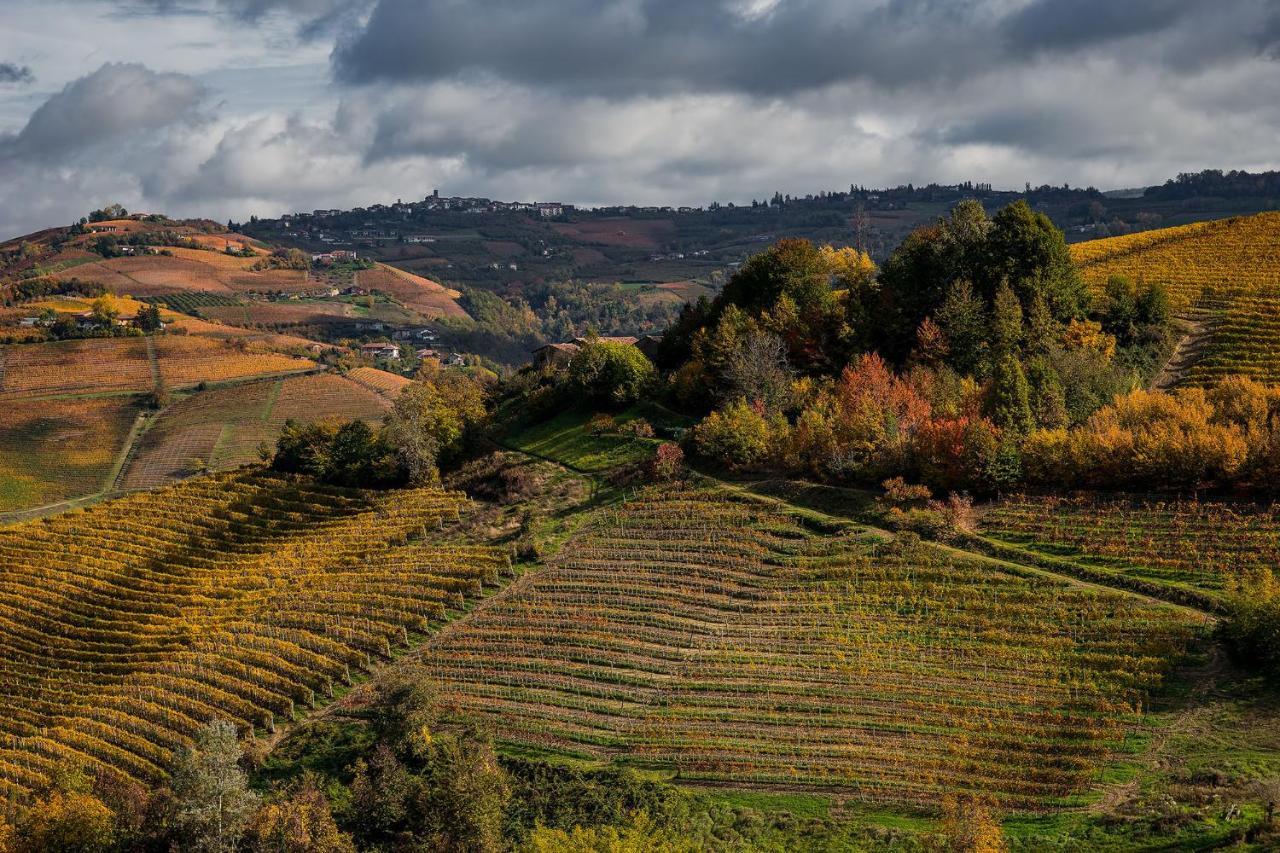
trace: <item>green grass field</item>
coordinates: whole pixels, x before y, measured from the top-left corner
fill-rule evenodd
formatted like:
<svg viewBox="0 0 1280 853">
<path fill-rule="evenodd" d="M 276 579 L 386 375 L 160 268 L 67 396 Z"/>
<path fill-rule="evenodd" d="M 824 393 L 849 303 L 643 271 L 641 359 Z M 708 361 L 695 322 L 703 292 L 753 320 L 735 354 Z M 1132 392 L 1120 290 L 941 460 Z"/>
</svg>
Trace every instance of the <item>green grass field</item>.
<svg viewBox="0 0 1280 853">
<path fill-rule="evenodd" d="M 508 439 L 510 446 L 527 453 L 555 461 L 580 471 L 596 473 L 643 460 L 652 455 L 660 440 L 636 437 L 617 430 L 594 434 L 586 426 L 593 413 L 583 409 L 572 409 L 549 420 L 518 432 Z M 652 423 L 650 410 L 633 407 L 615 415 L 616 425 L 620 427 L 643 417 Z"/>
</svg>

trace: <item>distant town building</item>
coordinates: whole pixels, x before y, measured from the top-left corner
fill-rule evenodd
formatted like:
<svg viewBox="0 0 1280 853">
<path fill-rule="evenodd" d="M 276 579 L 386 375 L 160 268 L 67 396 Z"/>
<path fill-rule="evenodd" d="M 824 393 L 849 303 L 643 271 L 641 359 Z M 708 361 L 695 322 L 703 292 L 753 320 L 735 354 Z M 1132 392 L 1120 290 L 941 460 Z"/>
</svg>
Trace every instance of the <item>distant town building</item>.
<svg viewBox="0 0 1280 853">
<path fill-rule="evenodd" d="M 350 250 L 334 250 L 329 252 L 313 254 L 312 259 L 313 262 L 329 264 L 349 260 L 356 260 L 358 257 L 357 252 Z"/>
</svg>

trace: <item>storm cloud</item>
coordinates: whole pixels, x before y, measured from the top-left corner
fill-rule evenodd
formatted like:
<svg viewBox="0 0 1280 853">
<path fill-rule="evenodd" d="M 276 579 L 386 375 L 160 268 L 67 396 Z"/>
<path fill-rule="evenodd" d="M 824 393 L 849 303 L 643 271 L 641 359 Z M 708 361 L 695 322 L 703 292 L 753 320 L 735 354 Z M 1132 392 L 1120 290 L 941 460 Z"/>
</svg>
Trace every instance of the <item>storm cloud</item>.
<svg viewBox="0 0 1280 853">
<path fill-rule="evenodd" d="M 948 85 L 992 72 L 1020 73 L 1041 53 L 1063 54 L 1079 60 L 1120 43 L 1136 61 L 1175 68 L 1202 61 L 1207 50 L 1215 60 L 1229 61 L 1261 53 L 1272 41 L 1260 34 L 1275 26 L 1277 12 L 1270 0 L 1222 0 L 1210 6 L 1197 0 L 785 0 L 778 2 L 690 2 L 683 0 L 472 0 L 379 0 L 364 28 L 340 40 L 334 56 L 336 74 L 346 82 L 434 81 L 473 74 L 579 92 L 621 94 L 725 90 L 771 97 L 831 85 L 865 82 L 896 91 L 915 84 Z"/>
<path fill-rule="evenodd" d="M 0 235 L 66 222 L 110 200 L 133 208 L 226 219 L 426 196 L 432 189 L 507 199 L 556 199 L 579 203 L 706 204 L 848 187 L 973 180 L 1017 188 L 1025 182 L 1128 188 L 1199 168 L 1280 168 L 1274 142 L 1280 132 L 1280 5 L 1268 0 L 915 0 L 61 0 L 15 0 L 0 37 L 0 55 L 22 58 L 21 85 L 0 92 Z M 65 17 L 58 40 L 43 35 L 50 8 Z M 34 92 L 33 77 L 51 89 Z"/>
<path fill-rule="evenodd" d="M 205 94 L 202 85 L 183 75 L 157 73 L 139 64 L 107 64 L 92 74 L 70 83 L 60 92 L 52 96 L 34 112 L 27 124 L 17 135 L 0 142 L 0 150 L 15 158 L 55 162 L 76 151 L 111 143 L 122 136 L 148 133 L 190 117 Z"/>
</svg>

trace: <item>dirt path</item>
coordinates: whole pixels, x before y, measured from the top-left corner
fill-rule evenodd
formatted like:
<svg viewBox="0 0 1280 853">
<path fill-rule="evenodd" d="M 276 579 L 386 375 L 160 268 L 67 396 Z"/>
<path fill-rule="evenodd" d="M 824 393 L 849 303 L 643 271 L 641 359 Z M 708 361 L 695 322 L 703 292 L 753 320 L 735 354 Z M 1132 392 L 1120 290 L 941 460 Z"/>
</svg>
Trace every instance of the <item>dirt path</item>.
<svg viewBox="0 0 1280 853">
<path fill-rule="evenodd" d="M 1184 318 L 1186 332 L 1179 340 L 1172 354 L 1152 383 L 1152 390 L 1169 390 L 1179 383 L 1188 368 L 1192 366 L 1199 357 L 1213 330 L 1213 325 L 1207 312 Z"/>
</svg>

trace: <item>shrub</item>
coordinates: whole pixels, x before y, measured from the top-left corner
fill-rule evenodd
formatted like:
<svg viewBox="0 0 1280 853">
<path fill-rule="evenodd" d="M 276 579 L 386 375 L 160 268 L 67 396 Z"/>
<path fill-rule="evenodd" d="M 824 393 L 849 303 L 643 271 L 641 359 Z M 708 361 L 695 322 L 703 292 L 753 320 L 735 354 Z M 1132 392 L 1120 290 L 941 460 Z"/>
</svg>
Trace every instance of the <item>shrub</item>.
<svg viewBox="0 0 1280 853">
<path fill-rule="evenodd" d="M 622 431 L 638 438 L 653 438 L 655 435 L 654 427 L 645 419 L 636 419 L 627 423 L 622 427 Z"/>
<path fill-rule="evenodd" d="M 767 419 L 760 408 L 748 405 L 745 400 L 740 399 L 710 414 L 693 429 L 693 441 L 700 455 L 733 468 L 753 466 L 764 462 L 773 452 L 777 435 L 785 431 L 785 423 L 781 418 Z"/>
<path fill-rule="evenodd" d="M 909 484 L 900 476 L 885 480 L 882 485 L 884 493 L 881 499 L 892 506 L 899 506 L 928 500 L 933 496 L 928 487 L 921 485 Z"/>
<path fill-rule="evenodd" d="M 573 357 L 567 370 L 567 382 L 571 388 L 585 395 L 592 402 L 620 408 L 636 401 L 656 374 L 652 364 L 635 346 L 590 340 Z"/>
<path fill-rule="evenodd" d="M 680 446 L 672 442 L 663 442 L 658 448 L 649 465 L 651 478 L 661 481 L 672 481 L 678 479 L 683 475 L 685 459 L 683 451 Z"/>
<path fill-rule="evenodd" d="M 593 435 L 600 435 L 614 431 L 617 425 L 614 417 L 608 414 L 600 413 L 592 416 L 588 421 L 586 425 L 586 431 Z"/>
</svg>

